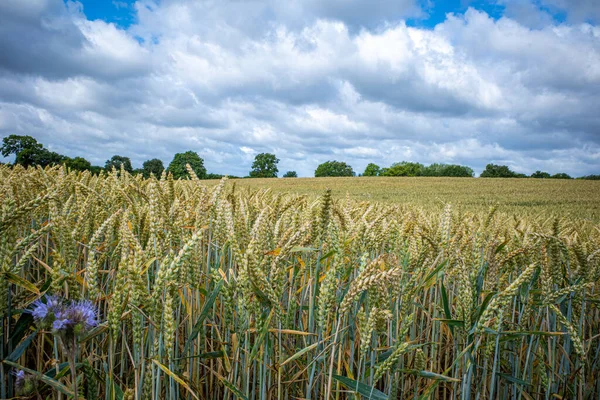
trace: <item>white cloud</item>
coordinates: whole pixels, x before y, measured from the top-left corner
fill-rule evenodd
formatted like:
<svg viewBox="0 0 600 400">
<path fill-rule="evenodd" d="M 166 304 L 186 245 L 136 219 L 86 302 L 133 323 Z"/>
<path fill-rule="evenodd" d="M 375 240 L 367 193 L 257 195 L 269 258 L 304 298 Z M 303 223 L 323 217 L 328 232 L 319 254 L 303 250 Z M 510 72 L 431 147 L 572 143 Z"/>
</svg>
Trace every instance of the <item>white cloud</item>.
<svg viewBox="0 0 600 400">
<path fill-rule="evenodd" d="M 585 23 L 556 24 L 547 19 L 535 26 L 506 17 L 497 20 L 471 8 L 463 15 L 451 15 L 434 29 L 408 27 L 402 18 L 420 13 L 413 1 L 380 1 L 389 14 L 364 9 L 365 2 L 353 0 L 345 10 L 337 0 L 326 6 L 321 2 L 237 2 L 233 13 L 230 1 L 138 1 L 135 5 L 139 22 L 126 31 L 102 20 L 88 21 L 78 6 L 65 7 L 61 0 L 26 2 L 11 0 L 0 3 L 0 135 L 31 134 L 56 151 L 84 156 L 99 165 L 116 153 L 130 156 L 136 165 L 155 156 L 168 163 L 175 152 L 198 150 L 210 171 L 246 175 L 255 154 L 268 151 L 277 153 L 281 170 L 291 169 L 310 176 L 318 163 L 335 158 L 351 163 L 358 173 L 371 161 L 385 166 L 401 160 L 462 163 L 481 170 L 487 162 L 505 162 L 523 173 L 541 169 L 578 175 L 598 172 L 600 165 L 600 118 L 596 109 L 600 101 L 600 29 Z M 18 40 L 21 35 L 33 40 Z"/>
</svg>

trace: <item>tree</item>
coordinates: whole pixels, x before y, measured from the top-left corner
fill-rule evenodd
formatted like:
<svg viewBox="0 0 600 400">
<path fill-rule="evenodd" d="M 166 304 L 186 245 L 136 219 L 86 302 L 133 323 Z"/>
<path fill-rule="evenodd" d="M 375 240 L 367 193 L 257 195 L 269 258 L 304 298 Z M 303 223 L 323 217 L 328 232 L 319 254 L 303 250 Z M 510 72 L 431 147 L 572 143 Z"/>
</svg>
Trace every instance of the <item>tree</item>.
<svg viewBox="0 0 600 400">
<path fill-rule="evenodd" d="M 373 163 L 369 163 L 366 167 L 364 172 L 363 175 L 364 176 L 377 176 L 380 174 L 381 168 L 377 165 Z"/>
<path fill-rule="evenodd" d="M 93 166 L 90 168 L 90 172 L 94 175 L 99 175 L 103 172 L 103 168 L 99 166 Z"/>
<path fill-rule="evenodd" d="M 89 161 L 82 157 L 76 157 L 74 158 L 68 158 L 64 161 L 64 165 L 68 168 L 72 170 L 80 171 L 91 170 L 91 164 Z"/>
<path fill-rule="evenodd" d="M 422 176 L 439 177 L 473 177 L 475 172 L 469 167 L 460 165 L 452 164 L 447 164 L 435 163 L 423 168 L 421 172 Z"/>
<path fill-rule="evenodd" d="M 275 154 L 267 153 L 262 153 L 255 156 L 255 159 L 252 165 L 252 169 L 249 174 L 250 177 L 257 178 L 272 178 L 277 177 L 278 169 L 277 164 L 280 160 L 276 158 Z"/>
<path fill-rule="evenodd" d="M 547 172 L 539 171 L 539 170 L 531 174 L 531 178 L 546 179 L 551 177 L 551 175 Z"/>
<path fill-rule="evenodd" d="M 20 153 L 24 150 L 28 149 L 33 150 L 43 150 L 43 144 L 38 143 L 36 139 L 30 136 L 12 135 L 3 138 L 3 144 L 0 150 L 3 156 L 7 157 L 12 154 L 18 155 Z"/>
<path fill-rule="evenodd" d="M 0 151 L 4 157 L 15 154 L 15 164 L 19 164 L 25 166 L 36 166 L 38 165 L 44 167 L 50 165 L 54 165 L 59 164 L 65 160 L 64 156 L 46 149 L 37 140 L 30 136 L 11 135 L 2 139 L 4 144 L 0 147 Z"/>
<path fill-rule="evenodd" d="M 549 178 L 554 179 L 571 179 L 573 178 L 569 175 L 565 173 L 558 173 L 553 175 Z"/>
<path fill-rule="evenodd" d="M 591 180 L 600 180 L 600 175 L 594 174 L 596 175 L 591 175 L 583 176 L 576 179 Z"/>
<path fill-rule="evenodd" d="M 334 161 L 328 161 L 319 165 L 315 171 L 315 177 L 333 177 L 354 176 L 355 174 L 351 166 L 344 162 L 338 161 L 332 160 Z"/>
<path fill-rule="evenodd" d="M 207 172 L 202 158 L 195 152 L 191 151 L 188 151 L 184 153 L 176 153 L 167 170 L 167 171 L 173 174 L 174 179 L 188 178 L 189 176 L 186 166 L 188 163 L 198 177 L 200 179 L 205 179 Z"/>
<path fill-rule="evenodd" d="M 385 176 L 410 176 L 408 177 L 420 176 L 424 167 L 423 164 L 404 161 L 400 163 L 395 163 L 390 166 L 385 172 Z"/>
<path fill-rule="evenodd" d="M 525 177 L 525 175 L 516 173 L 507 166 L 503 165 L 487 164 L 485 169 L 480 175 L 480 177 L 493 178 L 506 178 Z"/>
<path fill-rule="evenodd" d="M 111 171 L 113 167 L 118 170 L 120 170 L 122 164 L 125 171 L 133 174 L 133 169 L 131 164 L 131 160 L 127 157 L 116 155 L 114 155 L 111 159 L 106 161 L 105 168 L 107 171 Z"/>
<path fill-rule="evenodd" d="M 296 172 L 297 171 L 287 171 L 283 176 L 283 178 L 297 178 L 298 176 Z"/>
<path fill-rule="evenodd" d="M 161 159 L 154 159 L 148 160 L 143 163 L 142 169 L 142 173 L 145 178 L 149 178 L 152 174 L 157 178 L 159 178 L 164 170 L 164 165 Z"/>
</svg>

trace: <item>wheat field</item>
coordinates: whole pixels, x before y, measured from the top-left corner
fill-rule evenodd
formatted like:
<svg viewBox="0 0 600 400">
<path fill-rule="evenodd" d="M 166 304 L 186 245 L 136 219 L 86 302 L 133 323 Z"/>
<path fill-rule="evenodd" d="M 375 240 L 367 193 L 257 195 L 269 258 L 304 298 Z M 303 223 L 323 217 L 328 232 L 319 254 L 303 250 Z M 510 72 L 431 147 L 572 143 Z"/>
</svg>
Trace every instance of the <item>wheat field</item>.
<svg viewBox="0 0 600 400">
<path fill-rule="evenodd" d="M 330 188 L 334 197 L 341 198 L 347 195 L 354 200 L 393 203 L 413 204 L 428 211 L 441 211 L 449 201 L 456 208 L 461 207 L 467 210 L 485 213 L 490 207 L 497 206 L 500 212 L 532 217 L 558 215 L 600 222 L 600 182 L 591 180 L 492 178 L 409 177 L 336 177 L 332 178 L 241 179 L 235 179 L 236 185 L 240 188 L 262 189 L 267 188 L 279 193 L 305 194 L 311 196 L 317 196 Z M 205 180 L 201 183 L 211 186 L 219 183 L 217 180 Z"/>
<path fill-rule="evenodd" d="M 61 167 L 29 169 L 0 166 L 0 313 L 2 317 L 1 398 L 64 399 L 420 399 L 597 399 L 600 395 L 600 321 L 598 287 L 600 276 L 600 229 L 595 219 L 560 212 L 561 207 L 521 213 L 480 206 L 468 208 L 461 199 L 441 196 L 421 207 L 417 201 L 361 201 L 339 187 L 309 195 L 247 186 L 246 180 L 222 180 L 214 185 L 201 182 L 192 173 L 190 180 L 146 179 L 119 170 L 104 176 L 70 172 Z M 48 305 L 51 300 L 90 301 L 96 311 L 98 326 L 74 333 L 78 350 L 69 350 L 54 327 L 41 326 L 31 307 Z"/>
</svg>

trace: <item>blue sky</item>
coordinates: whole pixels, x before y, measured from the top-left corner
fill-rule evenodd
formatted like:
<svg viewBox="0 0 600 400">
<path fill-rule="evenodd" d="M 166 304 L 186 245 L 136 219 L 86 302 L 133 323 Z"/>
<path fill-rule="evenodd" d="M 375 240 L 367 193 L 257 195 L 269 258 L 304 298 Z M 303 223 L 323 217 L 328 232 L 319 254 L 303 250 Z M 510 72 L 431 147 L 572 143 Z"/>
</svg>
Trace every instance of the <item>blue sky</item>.
<svg viewBox="0 0 600 400">
<path fill-rule="evenodd" d="M 112 0 L 81 0 L 80 2 L 83 6 L 84 13 L 88 19 L 92 20 L 99 19 L 117 24 L 121 27 L 126 28 L 135 22 L 135 1 L 129 0 L 114 1 Z"/>
<path fill-rule="evenodd" d="M 423 11 L 423 15 L 413 18 L 407 18 L 407 24 L 413 26 L 431 28 L 445 20 L 448 13 L 463 14 L 469 7 L 484 11 L 493 18 L 497 19 L 503 16 L 505 8 L 505 4 L 500 2 L 480 0 L 451 0 L 439 1 L 429 0 L 421 3 Z M 91 20 L 99 19 L 117 24 L 121 27 L 126 28 L 135 23 L 136 19 L 135 4 L 137 0 L 79 0 L 83 7 L 85 15 Z M 565 13 L 555 8 L 550 8 L 540 3 L 534 4 L 540 9 L 549 12 L 556 21 L 562 22 L 565 18 Z"/>
<path fill-rule="evenodd" d="M 198 152 L 211 172 L 246 175 L 256 154 L 273 151 L 280 160 L 279 171 L 296 170 L 300 176 L 311 176 L 319 163 L 329 160 L 346 161 L 360 173 L 370 161 L 382 166 L 401 161 L 458 163 L 471 166 L 479 173 L 487 163 L 500 163 L 527 174 L 537 170 L 583 175 L 600 172 L 600 32 L 600 2 L 593 0 L 504 0 L 482 1 L 388 0 L 156 0 L 122 1 L 0 0 L 0 138 L 12 134 L 32 135 L 52 150 L 71 156 L 84 156 L 98 166 L 115 154 L 129 156 L 136 168 L 149 158 L 161 158 L 167 165 L 175 153 L 190 150 Z"/>
</svg>

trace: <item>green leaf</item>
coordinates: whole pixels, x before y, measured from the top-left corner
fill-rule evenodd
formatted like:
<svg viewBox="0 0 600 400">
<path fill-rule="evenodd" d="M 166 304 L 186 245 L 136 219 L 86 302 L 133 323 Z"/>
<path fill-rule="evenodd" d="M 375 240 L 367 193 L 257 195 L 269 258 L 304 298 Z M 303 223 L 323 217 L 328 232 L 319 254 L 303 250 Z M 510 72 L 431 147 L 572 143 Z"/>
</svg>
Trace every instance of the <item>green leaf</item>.
<svg viewBox="0 0 600 400">
<path fill-rule="evenodd" d="M 462 327 L 464 326 L 464 322 L 463 320 L 445 319 L 435 319 L 433 320 L 439 321 L 445 323 L 451 327 L 451 328 L 456 326 L 457 327 Z"/>
<path fill-rule="evenodd" d="M 299 246 L 295 246 L 290 249 L 290 253 L 299 252 L 311 252 L 318 251 L 318 248 L 305 247 Z"/>
<path fill-rule="evenodd" d="M 13 348 L 16 343 L 19 343 L 29 329 L 33 323 L 33 317 L 30 312 L 22 312 L 19 318 L 14 327 L 12 335 L 10 339 L 13 344 Z"/>
<path fill-rule="evenodd" d="M 321 257 L 319 261 L 321 261 L 321 262 L 325 260 L 333 255 L 337 253 L 337 251 L 336 250 L 332 250 L 325 255 Z"/>
<path fill-rule="evenodd" d="M 447 382 L 459 382 L 462 380 L 439 374 L 429 371 L 422 370 L 417 372 L 417 375 L 429 379 L 437 380 Z"/>
<path fill-rule="evenodd" d="M 451 310 L 449 304 L 447 293 L 444 283 L 442 281 L 441 287 L 441 291 L 443 306 L 446 319 L 451 320 L 452 318 Z"/>
<path fill-rule="evenodd" d="M 15 362 L 19 359 L 24 352 L 29 346 L 35 337 L 37 336 L 38 330 L 36 330 L 31 334 L 17 346 L 14 350 L 6 359 L 6 360 L 10 361 Z"/>
<path fill-rule="evenodd" d="M 254 360 L 257 355 L 261 345 L 265 338 L 268 332 L 269 325 L 273 315 L 273 310 L 271 310 L 268 317 L 263 324 L 259 332 L 259 336 L 257 337 L 251 352 L 250 357 L 250 361 Z"/>
<path fill-rule="evenodd" d="M 513 377 L 509 375 L 501 373 L 497 373 L 497 375 L 510 382 L 521 385 L 525 386 L 529 386 L 532 384 L 531 383 L 518 378 Z"/>
<path fill-rule="evenodd" d="M 56 366 L 49 368 L 47 372 L 46 371 L 44 375 L 48 376 L 48 377 L 57 380 L 55 379 L 60 379 L 60 377 L 64 376 L 65 372 L 65 371 L 69 371 L 69 364 L 68 362 L 64 362 L 58 365 L 58 373 Z M 77 363 L 76 366 L 77 367 L 81 365 L 80 363 Z M 58 376 L 59 378 L 56 377 Z"/>
<path fill-rule="evenodd" d="M 41 294 L 38 288 L 32 283 L 20 277 L 19 276 L 9 272 L 5 272 L 6 279 L 10 282 L 27 290 L 39 296 Z"/>
<path fill-rule="evenodd" d="M 436 268 L 431 271 L 423 281 L 423 283 L 426 283 L 427 282 L 436 275 L 437 275 L 442 268 L 444 268 L 447 262 L 446 260 L 437 265 Z"/>
<path fill-rule="evenodd" d="M 376 400 L 388 400 L 388 396 L 384 393 L 370 386 L 360 382 L 354 380 L 347 377 L 337 375 L 333 375 L 333 378 L 340 382 L 342 384 L 349 389 L 357 392 L 367 399 Z"/>
<path fill-rule="evenodd" d="M 217 283 L 217 284 L 211 293 L 209 298 L 205 302 L 198 318 L 195 323 L 191 333 L 188 338 L 184 348 L 184 352 L 182 353 L 187 353 L 191 344 L 198 335 L 203 326 L 204 321 L 210 312 L 215 301 L 223 285 L 223 279 Z"/>
<path fill-rule="evenodd" d="M 162 364 L 158 361 L 154 359 L 155 360 L 152 360 L 159 368 L 187 390 L 196 400 L 200 400 L 197 396 L 183 379 L 169 369 L 169 368 Z"/>
<path fill-rule="evenodd" d="M 280 368 L 281 367 L 294 360 L 302 356 L 302 355 L 315 348 L 321 343 L 317 342 L 304 348 L 297 352 L 293 355 L 280 364 Z"/>
</svg>

